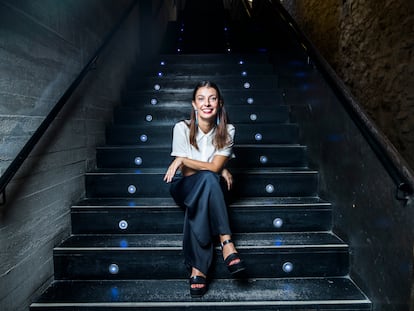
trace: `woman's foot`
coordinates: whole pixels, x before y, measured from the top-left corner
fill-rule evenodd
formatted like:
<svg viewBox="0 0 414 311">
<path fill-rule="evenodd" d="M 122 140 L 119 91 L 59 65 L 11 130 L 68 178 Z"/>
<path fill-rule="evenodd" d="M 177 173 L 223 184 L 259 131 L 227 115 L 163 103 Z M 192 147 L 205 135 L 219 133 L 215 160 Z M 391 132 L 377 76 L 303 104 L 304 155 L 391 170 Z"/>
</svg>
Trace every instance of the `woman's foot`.
<svg viewBox="0 0 414 311">
<path fill-rule="evenodd" d="M 191 276 L 189 280 L 190 286 L 190 294 L 192 298 L 199 298 L 203 296 L 206 293 L 207 289 L 207 284 L 206 275 L 205 275 L 200 271 L 195 268 L 192 268 L 192 271 Z"/>
<path fill-rule="evenodd" d="M 230 236 L 221 236 L 220 241 L 221 239 L 221 246 L 223 254 L 223 258 L 226 265 L 228 269 L 231 274 L 235 274 L 245 270 L 246 268 L 238 253 L 235 248 L 234 243 L 231 239 Z"/>
</svg>

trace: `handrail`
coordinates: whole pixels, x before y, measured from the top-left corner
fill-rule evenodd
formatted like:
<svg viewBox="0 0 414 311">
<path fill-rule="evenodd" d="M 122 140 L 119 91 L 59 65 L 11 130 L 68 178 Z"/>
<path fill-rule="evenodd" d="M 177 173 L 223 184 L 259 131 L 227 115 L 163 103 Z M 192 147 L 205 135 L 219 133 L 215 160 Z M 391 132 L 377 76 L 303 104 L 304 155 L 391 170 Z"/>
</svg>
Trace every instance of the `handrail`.
<svg viewBox="0 0 414 311">
<path fill-rule="evenodd" d="M 291 28 L 292 32 L 305 49 L 309 57 L 318 68 L 328 84 L 339 98 L 357 126 L 397 186 L 396 199 L 407 200 L 414 192 L 414 175 L 409 166 L 392 144 L 377 128 L 373 121 L 367 115 L 342 81 L 331 67 L 307 37 L 301 30 L 295 21 L 288 12 L 278 0 L 268 0 L 270 3 Z"/>
<path fill-rule="evenodd" d="M 89 61 L 54 106 L 49 113 L 18 154 L 0 178 L 0 193 L 2 196 L 0 203 L 0 205 L 4 205 L 6 202 L 6 197 L 5 190 L 7 186 L 41 138 L 71 96 L 87 74 L 95 65 L 98 58 L 106 46 L 107 46 L 114 35 L 118 30 L 137 4 L 139 0 L 135 0 L 125 11 L 113 28 L 104 39 L 103 42 L 93 55 Z"/>
</svg>

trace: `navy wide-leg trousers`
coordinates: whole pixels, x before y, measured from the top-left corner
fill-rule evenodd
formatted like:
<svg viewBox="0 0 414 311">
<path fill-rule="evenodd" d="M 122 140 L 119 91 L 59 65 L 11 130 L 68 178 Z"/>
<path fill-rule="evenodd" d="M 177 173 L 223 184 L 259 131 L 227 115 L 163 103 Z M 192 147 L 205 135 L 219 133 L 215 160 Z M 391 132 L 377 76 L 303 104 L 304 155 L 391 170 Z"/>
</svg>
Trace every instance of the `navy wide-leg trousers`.
<svg viewBox="0 0 414 311">
<path fill-rule="evenodd" d="M 227 207 L 223 191 L 227 191 L 221 185 L 219 175 L 210 171 L 200 171 L 188 177 L 175 177 L 171 185 L 170 190 L 172 196 L 177 204 L 185 209 L 185 214 L 183 232 L 183 243 L 184 259 L 185 263 L 188 268 L 195 267 L 203 273 L 207 275 L 213 257 L 214 243 L 213 238 L 218 235 L 231 234 L 228 218 Z"/>
</svg>

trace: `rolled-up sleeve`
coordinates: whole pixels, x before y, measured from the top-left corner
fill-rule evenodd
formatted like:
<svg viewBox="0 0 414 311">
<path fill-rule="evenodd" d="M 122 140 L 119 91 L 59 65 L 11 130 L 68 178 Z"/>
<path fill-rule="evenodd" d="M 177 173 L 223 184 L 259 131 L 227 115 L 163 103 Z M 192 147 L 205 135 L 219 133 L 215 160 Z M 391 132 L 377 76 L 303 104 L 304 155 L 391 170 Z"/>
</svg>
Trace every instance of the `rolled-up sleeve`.
<svg viewBox="0 0 414 311">
<path fill-rule="evenodd" d="M 233 152 L 234 138 L 235 132 L 235 128 L 233 125 L 229 124 L 227 130 L 228 130 L 229 138 L 228 143 L 224 148 L 220 149 L 215 152 L 215 155 L 219 155 L 226 156 L 230 158 L 234 158 L 235 156 Z"/>
<path fill-rule="evenodd" d="M 189 143 L 189 139 L 185 136 L 187 136 L 186 129 L 185 131 L 186 124 L 183 122 L 179 122 L 174 126 L 173 131 L 172 149 L 171 156 L 184 157 L 188 157 Z"/>
</svg>

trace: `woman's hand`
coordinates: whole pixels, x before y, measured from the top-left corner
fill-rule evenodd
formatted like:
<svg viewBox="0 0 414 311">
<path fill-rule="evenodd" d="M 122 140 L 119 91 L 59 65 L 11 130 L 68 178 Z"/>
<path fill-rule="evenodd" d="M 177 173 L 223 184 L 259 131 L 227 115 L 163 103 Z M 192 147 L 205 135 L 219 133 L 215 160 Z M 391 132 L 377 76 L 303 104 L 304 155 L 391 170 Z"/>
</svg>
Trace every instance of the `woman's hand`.
<svg viewBox="0 0 414 311">
<path fill-rule="evenodd" d="M 183 158 L 177 157 L 176 157 L 174 161 L 170 164 L 169 168 L 168 168 L 163 180 L 167 182 L 168 183 L 170 183 L 175 175 L 178 169 L 182 166 L 183 162 Z"/>
<path fill-rule="evenodd" d="M 225 179 L 227 186 L 228 190 L 231 190 L 233 183 L 233 177 L 231 173 L 226 169 L 224 168 L 221 173 L 221 176 Z"/>
</svg>

